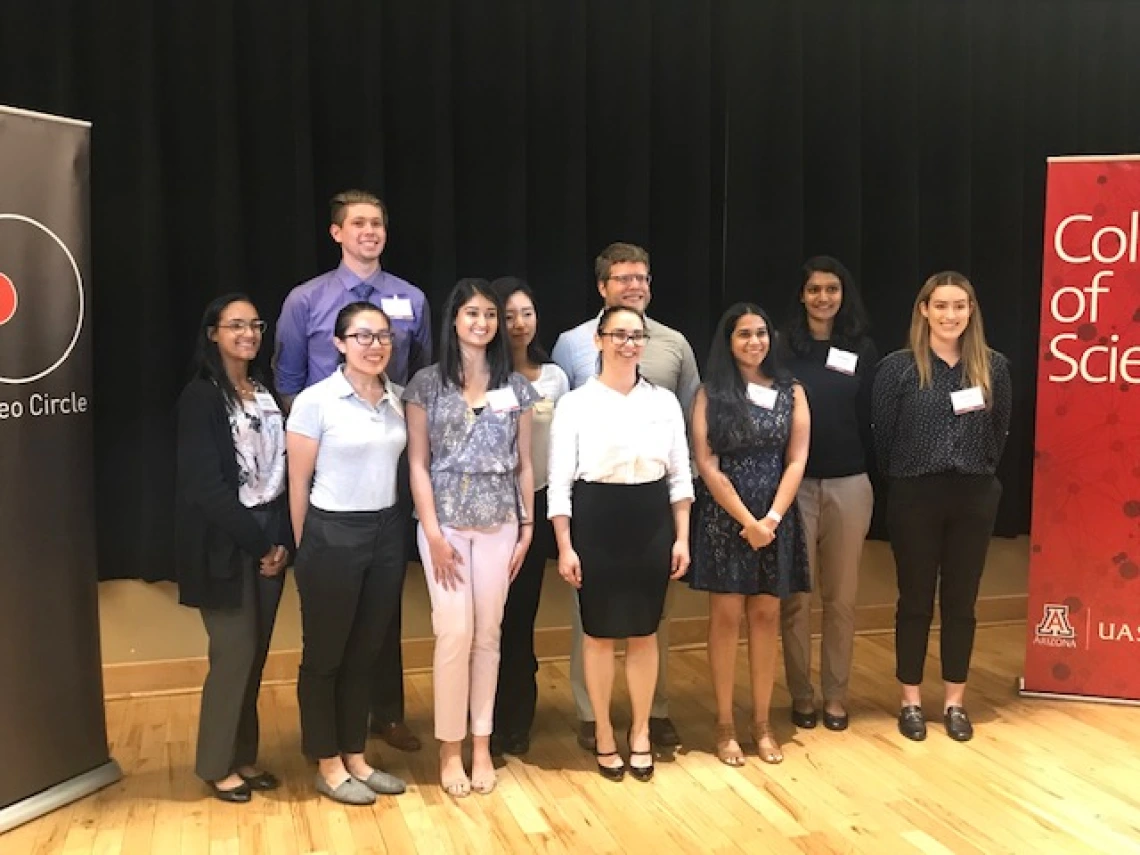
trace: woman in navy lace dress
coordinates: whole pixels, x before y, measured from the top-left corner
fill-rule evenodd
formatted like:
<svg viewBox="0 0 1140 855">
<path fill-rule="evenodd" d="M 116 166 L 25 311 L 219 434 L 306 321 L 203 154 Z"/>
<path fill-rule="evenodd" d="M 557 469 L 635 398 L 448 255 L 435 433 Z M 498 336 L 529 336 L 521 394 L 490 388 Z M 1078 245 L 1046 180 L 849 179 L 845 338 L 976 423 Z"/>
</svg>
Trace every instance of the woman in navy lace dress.
<svg viewBox="0 0 1140 855">
<path fill-rule="evenodd" d="M 693 450 L 702 481 L 696 495 L 692 565 L 689 581 L 693 588 L 710 592 L 709 658 L 717 705 L 716 756 L 729 766 L 744 765 L 744 756 L 736 739 L 732 713 L 733 679 L 741 616 L 747 616 L 753 704 L 753 734 L 762 760 L 776 764 L 784 758 L 768 724 L 781 598 L 810 590 L 810 574 L 802 523 L 795 500 L 808 455 L 810 418 L 804 391 L 779 364 L 771 339 L 775 332 L 766 313 L 754 304 L 738 303 L 729 308 L 720 320 L 710 350 L 706 381 L 695 399 L 692 418 Z"/>
</svg>

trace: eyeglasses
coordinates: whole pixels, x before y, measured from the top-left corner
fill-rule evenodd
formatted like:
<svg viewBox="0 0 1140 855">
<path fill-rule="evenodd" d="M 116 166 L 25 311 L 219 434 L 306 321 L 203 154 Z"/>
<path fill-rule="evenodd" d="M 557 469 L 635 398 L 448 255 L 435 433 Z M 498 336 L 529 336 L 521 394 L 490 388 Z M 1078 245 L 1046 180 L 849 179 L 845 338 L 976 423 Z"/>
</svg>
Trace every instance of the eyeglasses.
<svg viewBox="0 0 1140 855">
<path fill-rule="evenodd" d="M 352 333 L 347 333 L 345 337 L 353 339 L 362 347 L 368 347 L 374 342 L 379 344 L 383 347 L 391 346 L 394 336 L 390 331 L 384 330 L 375 332 L 362 330 Z"/>
<path fill-rule="evenodd" d="M 646 344 L 650 338 L 649 334 L 639 331 L 628 331 L 621 330 L 598 333 L 602 337 L 608 337 L 615 346 L 620 346 L 626 343 L 632 343 L 636 346 L 642 346 Z"/>
<path fill-rule="evenodd" d="M 648 274 L 631 274 L 612 275 L 607 278 L 611 281 L 616 281 L 627 286 L 634 283 L 648 285 L 652 280 L 652 276 Z"/>
<path fill-rule="evenodd" d="M 260 320 L 234 320 L 223 324 L 219 324 L 217 328 L 228 330 L 234 332 L 244 332 L 248 331 L 252 332 L 263 333 L 267 327 L 267 322 Z"/>
</svg>

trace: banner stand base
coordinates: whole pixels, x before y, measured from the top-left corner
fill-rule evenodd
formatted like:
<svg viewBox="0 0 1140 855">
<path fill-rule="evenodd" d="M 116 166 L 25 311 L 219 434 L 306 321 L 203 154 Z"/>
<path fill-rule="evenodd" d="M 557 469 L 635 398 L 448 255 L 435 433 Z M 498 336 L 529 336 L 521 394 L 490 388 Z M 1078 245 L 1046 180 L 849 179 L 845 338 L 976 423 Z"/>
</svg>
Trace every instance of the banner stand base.
<svg viewBox="0 0 1140 855">
<path fill-rule="evenodd" d="M 0 810 L 0 834 L 46 814 L 65 805 L 82 798 L 120 780 L 122 776 L 122 772 L 117 762 L 112 759 L 98 767 L 61 783 Z"/>
<path fill-rule="evenodd" d="M 1140 699 L 1131 699 L 1086 695 L 1079 695 L 1029 690 L 1025 688 L 1025 681 L 1023 677 L 1017 680 L 1017 691 L 1020 697 L 1043 699 L 1091 702 L 1125 706 L 1140 706 Z"/>
</svg>

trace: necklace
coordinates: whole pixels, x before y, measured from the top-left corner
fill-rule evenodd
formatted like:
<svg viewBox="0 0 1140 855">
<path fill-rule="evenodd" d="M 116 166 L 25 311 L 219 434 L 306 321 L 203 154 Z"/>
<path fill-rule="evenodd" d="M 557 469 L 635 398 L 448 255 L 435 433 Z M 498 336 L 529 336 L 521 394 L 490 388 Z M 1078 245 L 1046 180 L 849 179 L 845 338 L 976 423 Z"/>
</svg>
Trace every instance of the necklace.
<svg viewBox="0 0 1140 855">
<path fill-rule="evenodd" d="M 244 386 L 240 384 L 234 384 L 233 387 L 238 396 L 244 399 L 251 399 L 255 397 L 255 390 L 251 381 L 247 377 L 244 381 Z"/>
</svg>

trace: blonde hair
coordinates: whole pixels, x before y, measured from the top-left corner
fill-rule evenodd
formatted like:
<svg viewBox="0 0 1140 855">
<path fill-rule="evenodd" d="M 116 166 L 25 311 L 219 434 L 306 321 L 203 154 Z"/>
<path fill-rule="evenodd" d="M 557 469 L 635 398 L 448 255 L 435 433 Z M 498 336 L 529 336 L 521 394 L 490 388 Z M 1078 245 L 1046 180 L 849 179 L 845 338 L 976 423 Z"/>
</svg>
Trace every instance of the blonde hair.
<svg viewBox="0 0 1140 855">
<path fill-rule="evenodd" d="M 967 294 L 971 311 L 967 325 L 959 340 L 963 367 L 963 376 L 967 387 L 980 386 L 988 408 L 992 398 L 991 350 L 986 342 L 982 315 L 974 287 L 964 275 L 956 271 L 943 271 L 930 276 L 918 293 L 913 308 L 908 345 L 914 357 L 918 375 L 920 389 L 931 387 L 932 376 L 929 322 L 922 312 L 921 307 L 928 304 L 932 294 L 937 288 L 948 286 L 959 288 Z"/>
</svg>

